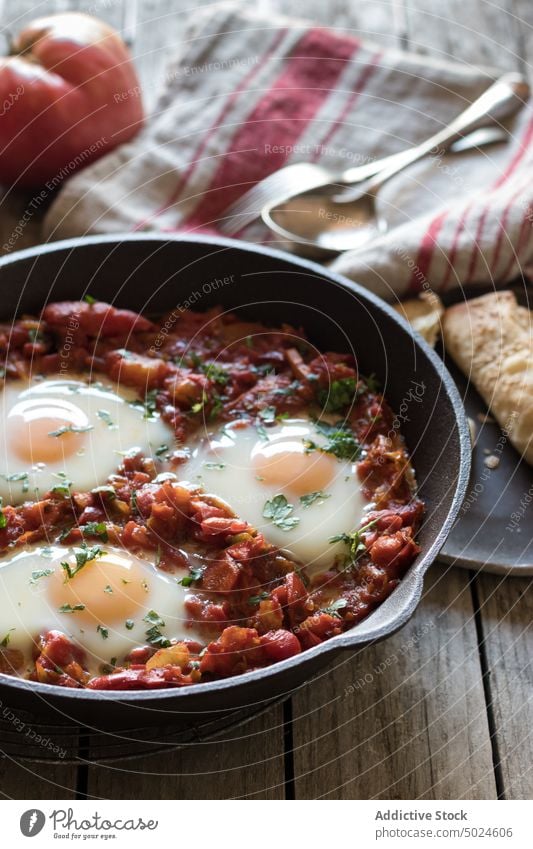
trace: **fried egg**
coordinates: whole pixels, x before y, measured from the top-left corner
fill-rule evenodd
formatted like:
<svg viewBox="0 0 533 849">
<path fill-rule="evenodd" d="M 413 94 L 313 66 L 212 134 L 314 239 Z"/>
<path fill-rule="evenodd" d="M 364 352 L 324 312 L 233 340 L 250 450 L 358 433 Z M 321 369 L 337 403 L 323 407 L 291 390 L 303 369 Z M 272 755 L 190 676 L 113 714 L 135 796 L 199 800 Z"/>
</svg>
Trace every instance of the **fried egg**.
<svg viewBox="0 0 533 849">
<path fill-rule="evenodd" d="M 1 406 L 3 426 L 0 436 L 0 495 L 5 503 L 18 504 L 28 499 L 34 499 L 66 480 L 71 481 L 72 491 L 86 491 L 103 484 L 120 463 L 120 453 L 138 449 L 149 455 L 157 453 L 161 446 L 172 445 L 173 435 L 171 429 L 159 418 L 159 414 L 141 403 L 133 390 L 116 386 L 104 378 L 90 383 L 82 378 L 75 379 L 54 376 L 28 382 L 8 381 L 2 393 Z"/>
<path fill-rule="evenodd" d="M 169 640 L 196 639 L 196 634 L 188 625 L 184 604 L 187 590 L 178 583 L 179 576 L 165 573 L 156 566 L 147 552 L 144 560 L 125 549 L 103 544 L 98 546 L 68 548 L 64 546 L 28 547 L 0 560 L 0 587 L 3 601 L 0 607 L 0 641 L 2 645 L 21 651 L 29 667 L 33 647 L 40 634 L 52 629 L 58 629 L 87 652 L 89 670 L 97 674 L 102 664 L 120 663 L 132 648 L 150 643 L 158 633 Z"/>
<path fill-rule="evenodd" d="M 182 476 L 226 501 L 235 513 L 263 533 L 268 541 L 284 549 L 314 572 L 320 572 L 331 566 L 337 556 L 347 553 L 343 541 L 332 542 L 330 538 L 350 532 L 359 527 L 371 506 L 364 498 L 356 473 L 356 464 L 352 460 L 342 459 L 321 449 L 331 448 L 330 437 L 310 419 L 304 417 L 284 420 L 272 426 L 258 428 L 238 421 L 208 434 L 191 446 L 191 459 L 179 469 Z"/>
</svg>

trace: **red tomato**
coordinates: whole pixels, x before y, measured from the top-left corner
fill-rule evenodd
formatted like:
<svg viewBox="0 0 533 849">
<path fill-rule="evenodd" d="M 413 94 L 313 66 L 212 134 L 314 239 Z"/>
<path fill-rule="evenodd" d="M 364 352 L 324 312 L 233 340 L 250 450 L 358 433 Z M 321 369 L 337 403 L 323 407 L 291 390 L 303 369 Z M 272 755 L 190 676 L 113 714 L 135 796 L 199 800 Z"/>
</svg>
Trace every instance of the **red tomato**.
<svg viewBox="0 0 533 849">
<path fill-rule="evenodd" d="M 67 176 L 132 138 L 143 125 L 143 110 L 139 82 L 127 48 L 117 33 L 100 20 L 78 13 L 67 13 L 39 19 L 22 31 L 12 45 L 12 55 L 0 59 L 0 181 L 8 185 L 56 187 Z"/>
</svg>

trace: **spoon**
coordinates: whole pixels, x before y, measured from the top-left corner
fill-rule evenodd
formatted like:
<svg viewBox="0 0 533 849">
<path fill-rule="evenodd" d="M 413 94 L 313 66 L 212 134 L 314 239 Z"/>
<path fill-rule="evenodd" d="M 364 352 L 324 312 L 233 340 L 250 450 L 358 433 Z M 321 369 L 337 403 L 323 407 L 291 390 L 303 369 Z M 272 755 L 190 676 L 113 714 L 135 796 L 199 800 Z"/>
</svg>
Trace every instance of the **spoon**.
<svg viewBox="0 0 533 849">
<path fill-rule="evenodd" d="M 469 149 L 469 133 L 473 136 L 476 147 L 508 139 L 508 133 L 500 126 L 477 129 L 488 121 L 498 122 L 516 113 L 529 95 L 529 88 L 524 78 L 517 74 L 506 74 L 497 81 L 452 122 L 426 141 L 406 151 L 401 157 L 397 157 L 392 165 L 366 181 L 339 193 L 343 184 L 331 185 L 320 191 L 312 190 L 292 197 L 274 201 L 264 206 L 260 216 L 271 231 L 282 238 L 288 247 L 304 255 L 319 258 L 337 254 L 342 251 L 359 249 L 369 241 L 386 232 L 388 223 L 376 212 L 375 199 L 377 192 L 388 179 L 428 154 L 440 155 L 456 144 L 463 150 Z"/>
</svg>

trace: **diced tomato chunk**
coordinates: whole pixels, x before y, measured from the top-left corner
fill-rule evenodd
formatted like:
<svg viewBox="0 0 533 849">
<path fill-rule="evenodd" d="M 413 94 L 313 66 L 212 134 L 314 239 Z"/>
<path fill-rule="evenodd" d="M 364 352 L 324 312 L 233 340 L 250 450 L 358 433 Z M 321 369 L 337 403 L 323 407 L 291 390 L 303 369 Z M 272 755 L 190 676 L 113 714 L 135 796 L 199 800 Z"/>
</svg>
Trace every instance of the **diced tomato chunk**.
<svg viewBox="0 0 533 849">
<path fill-rule="evenodd" d="M 297 635 L 300 643 L 303 649 L 309 649 L 330 638 L 342 632 L 342 621 L 338 618 L 326 613 L 320 612 L 309 617 L 298 626 Z"/>
<path fill-rule="evenodd" d="M 225 593 L 234 590 L 239 582 L 241 574 L 241 567 L 225 552 L 221 559 L 213 562 L 207 567 L 202 577 L 202 588 L 209 592 L 216 592 Z"/>
<path fill-rule="evenodd" d="M 256 629 L 244 628 L 236 626 L 229 626 L 222 633 L 218 640 L 209 644 L 206 652 L 202 657 L 200 663 L 200 670 L 202 674 L 208 673 L 226 677 L 259 665 L 264 656 L 261 647 L 261 642 Z"/>
<path fill-rule="evenodd" d="M 184 686 L 194 683 L 194 677 L 190 674 L 183 674 L 179 666 L 167 666 L 148 669 L 143 665 L 135 666 L 110 674 L 91 678 L 87 683 L 87 688 L 97 690 L 108 690 L 112 691 L 146 689 L 157 689 Z"/>
<path fill-rule="evenodd" d="M 140 315 L 129 310 L 119 309 L 103 302 L 90 303 L 75 301 L 65 301 L 50 304 L 44 308 L 41 319 L 54 329 L 59 328 L 65 329 L 73 324 L 73 319 L 79 323 L 79 329 L 84 333 L 90 336 L 117 336 L 130 333 L 134 331 L 148 331 L 154 328 L 152 322 Z"/>
<path fill-rule="evenodd" d="M 280 661 L 295 655 L 301 652 L 301 646 L 297 637 L 292 632 L 282 629 L 269 632 L 261 637 L 261 644 L 265 652 L 267 659 L 272 663 Z"/>
<path fill-rule="evenodd" d="M 391 535 L 383 535 L 378 538 L 370 548 L 370 555 L 373 562 L 380 567 L 386 568 L 392 575 L 406 568 L 412 561 L 420 549 L 411 536 L 410 531 L 403 531 L 398 531 Z"/>
</svg>

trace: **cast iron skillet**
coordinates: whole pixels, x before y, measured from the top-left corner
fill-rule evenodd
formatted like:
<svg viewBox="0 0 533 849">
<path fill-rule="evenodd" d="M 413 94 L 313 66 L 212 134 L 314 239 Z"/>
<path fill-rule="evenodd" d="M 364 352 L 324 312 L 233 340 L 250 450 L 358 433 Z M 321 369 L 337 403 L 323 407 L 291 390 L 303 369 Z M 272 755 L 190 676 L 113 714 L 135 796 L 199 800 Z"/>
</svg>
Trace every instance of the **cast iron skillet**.
<svg viewBox="0 0 533 849">
<path fill-rule="evenodd" d="M 85 293 L 117 305 L 154 314 L 189 306 L 202 310 L 219 303 L 244 317 L 276 325 L 286 322 L 305 328 L 310 340 L 323 350 L 346 351 L 354 347 L 362 374 L 375 372 L 394 411 L 402 413 L 401 428 L 412 456 L 427 513 L 420 533 L 421 553 L 393 594 L 373 614 L 351 630 L 284 662 L 236 677 L 182 689 L 113 693 L 57 688 L 0 675 L 1 702 L 41 714 L 52 711 L 88 725 L 131 726 L 177 722 L 185 725 L 245 706 L 260 705 L 299 686 L 343 651 L 353 651 L 392 634 L 411 617 L 422 594 L 423 576 L 441 548 L 460 508 L 468 480 L 470 461 L 468 426 L 457 390 L 441 360 L 396 313 L 371 293 L 315 264 L 260 247 L 222 239 L 194 237 L 168 237 L 142 235 L 100 236 L 63 241 L 19 252 L 0 261 L 0 316 L 5 321 L 23 313 L 38 313 L 47 301 L 82 298 Z"/>
</svg>

